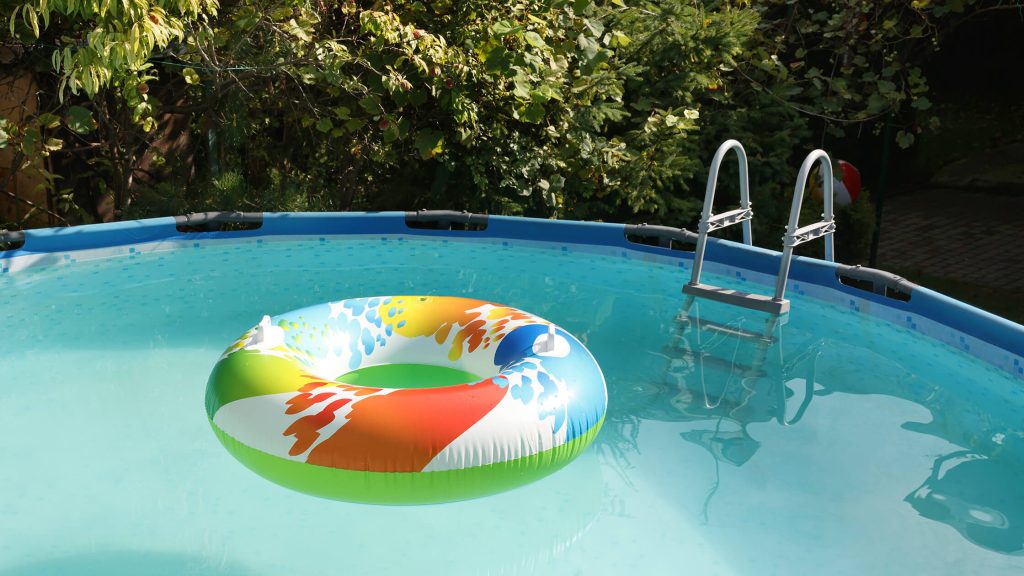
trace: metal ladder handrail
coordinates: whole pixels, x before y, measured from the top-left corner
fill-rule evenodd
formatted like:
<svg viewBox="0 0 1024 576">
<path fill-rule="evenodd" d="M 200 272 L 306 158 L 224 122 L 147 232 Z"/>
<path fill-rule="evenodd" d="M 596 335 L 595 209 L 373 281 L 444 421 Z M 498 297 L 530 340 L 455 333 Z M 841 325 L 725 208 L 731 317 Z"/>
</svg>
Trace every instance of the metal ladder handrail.
<svg viewBox="0 0 1024 576">
<path fill-rule="evenodd" d="M 699 285 L 707 241 L 707 236 L 710 231 L 719 229 L 742 222 L 743 242 L 748 245 L 752 244 L 751 220 L 753 215 L 749 198 L 749 184 L 747 156 L 741 143 L 733 138 L 722 143 L 717 150 L 710 166 L 701 218 L 698 228 L 698 236 L 690 285 Z M 720 166 L 725 156 L 731 150 L 735 150 L 739 166 L 739 182 L 740 208 L 732 210 L 716 215 L 712 213 Z"/>
<path fill-rule="evenodd" d="M 779 303 L 784 309 L 788 310 L 788 301 L 784 299 L 784 295 L 794 249 L 798 245 L 820 237 L 825 237 L 825 260 L 834 263 L 834 240 L 832 234 L 836 231 L 833 210 L 833 172 L 830 158 L 824 150 L 816 149 L 806 157 L 800 168 L 794 190 L 794 196 L 786 233 L 783 237 L 783 250 L 773 300 Z M 824 210 L 821 221 L 798 228 L 804 193 L 809 175 L 816 162 L 820 165 Z"/>
<path fill-rule="evenodd" d="M 748 165 L 745 150 L 738 141 L 730 139 L 723 143 L 716 152 L 710 168 L 701 220 L 699 225 L 697 244 L 695 249 L 691 279 L 682 289 L 688 295 L 685 308 L 689 308 L 697 296 L 774 314 L 780 314 L 786 310 L 780 310 L 784 305 L 774 301 L 768 296 L 702 284 L 700 280 L 706 251 L 708 234 L 712 231 L 739 223 L 743 223 L 743 242 L 748 245 L 752 245 L 751 221 L 753 214 L 749 197 L 749 186 Z M 735 150 L 739 163 L 740 207 L 717 215 L 712 213 L 715 193 L 720 165 L 724 157 L 731 150 Z"/>
<path fill-rule="evenodd" d="M 819 149 L 812 151 L 804 160 L 797 176 L 788 224 L 783 240 L 783 247 L 774 295 L 769 296 L 718 287 L 700 283 L 709 232 L 738 223 L 743 223 L 743 242 L 751 246 L 751 221 L 753 213 L 749 199 L 749 184 L 746 153 L 739 141 L 729 139 L 718 148 L 711 164 L 694 256 L 691 279 L 682 289 L 688 296 L 685 309 L 689 309 L 695 296 L 699 296 L 781 316 L 789 311 L 789 301 L 784 298 L 793 252 L 796 246 L 820 237 L 825 237 L 825 259 L 834 263 L 834 241 L 832 235 L 835 231 L 833 204 L 833 173 L 831 161 L 827 153 Z M 740 165 L 740 207 L 717 215 L 712 212 L 720 164 L 729 150 L 735 150 Z M 799 218 L 807 181 L 815 163 L 820 163 L 824 209 L 821 221 L 799 228 Z"/>
</svg>

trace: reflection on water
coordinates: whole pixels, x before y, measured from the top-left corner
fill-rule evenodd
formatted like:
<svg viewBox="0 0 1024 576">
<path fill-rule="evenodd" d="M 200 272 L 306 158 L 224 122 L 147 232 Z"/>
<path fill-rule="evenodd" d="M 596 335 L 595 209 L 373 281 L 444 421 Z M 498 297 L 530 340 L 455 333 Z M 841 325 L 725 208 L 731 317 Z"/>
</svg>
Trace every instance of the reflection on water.
<svg viewBox="0 0 1024 576">
<path fill-rule="evenodd" d="M 628 467 L 630 452 L 639 452 L 637 437 L 644 420 L 693 424 L 679 435 L 683 441 L 701 447 L 714 458 L 714 476 L 701 512 L 705 520 L 721 479 L 719 463 L 741 468 L 757 456 L 763 441 L 750 433 L 751 425 L 764 423 L 795 427 L 812 408 L 813 400 L 837 394 L 889 396 L 913 402 L 932 413 L 928 422 L 906 421 L 903 430 L 933 436 L 970 449 L 938 457 L 929 478 L 905 499 L 923 517 L 950 525 L 971 543 L 999 553 L 1018 554 L 1024 551 L 1024 472 L 1012 466 L 1024 454 L 1024 432 L 1006 429 L 1005 418 L 987 413 L 977 402 L 970 402 L 970 390 L 922 377 L 908 369 L 893 355 L 883 355 L 874 347 L 821 337 L 806 326 L 789 326 L 786 321 L 720 307 L 702 315 L 699 305 L 660 322 L 661 346 L 646 346 L 651 361 L 638 373 L 622 377 L 629 380 L 624 395 L 611 402 L 605 429 L 597 442 L 622 466 Z"/>
<path fill-rule="evenodd" d="M 936 459 L 931 476 L 905 499 L 924 517 L 947 524 L 973 543 L 993 551 L 1011 554 L 1024 554 L 1024 471 L 998 459 L 985 457 L 968 451 L 957 451 Z"/>
<path fill-rule="evenodd" d="M 634 376 L 628 400 L 610 404 L 609 416 L 611 431 L 602 438 L 623 456 L 635 443 L 636 430 L 642 420 L 703 423 L 706 427 L 697 426 L 681 435 L 687 441 L 701 446 L 718 459 L 740 467 L 755 455 L 760 445 L 747 431 L 750 424 L 775 421 L 784 425 L 797 424 L 806 412 L 814 395 L 815 369 L 823 340 L 805 346 L 787 360 L 783 357 L 781 343 L 784 319 L 766 316 L 752 320 L 734 315 L 725 323 L 700 316 L 700 306 L 696 305 L 689 311 L 676 315 L 662 327 L 667 336 L 658 347 L 647 348 L 652 361 L 647 372 Z"/>
</svg>

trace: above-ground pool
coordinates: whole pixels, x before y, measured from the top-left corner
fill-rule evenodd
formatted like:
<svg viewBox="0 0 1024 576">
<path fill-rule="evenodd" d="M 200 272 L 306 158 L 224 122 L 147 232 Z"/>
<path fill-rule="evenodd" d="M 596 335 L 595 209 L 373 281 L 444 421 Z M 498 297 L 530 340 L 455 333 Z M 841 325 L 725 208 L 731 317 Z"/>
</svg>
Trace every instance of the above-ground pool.
<svg viewBox="0 0 1024 576">
<path fill-rule="evenodd" d="M 479 218 L 466 231 L 410 227 L 405 214 L 267 214 L 255 230 L 180 232 L 172 218 L 27 232 L 23 248 L 0 253 L 0 326 L 0 576 L 54 574 L 221 574 L 234 575 L 407 574 L 1022 574 L 1024 566 L 1024 328 L 914 286 L 890 297 L 838 281 L 836 265 L 798 257 L 789 282 L 790 313 L 778 322 L 765 314 L 699 300 L 685 312 L 681 286 L 689 279 L 692 252 L 639 243 L 643 228 L 497 217 Z M 208 375 L 227 345 L 263 317 L 324 302 L 384 294 L 449 295 L 499 302 L 546 318 L 578 337 L 598 360 L 608 384 L 608 414 L 594 444 L 563 470 L 520 488 L 472 500 L 425 506 L 368 506 L 315 498 L 271 483 L 238 464 L 218 443 L 203 408 Z M 769 294 L 779 254 L 723 241 L 710 243 L 705 282 Z"/>
</svg>

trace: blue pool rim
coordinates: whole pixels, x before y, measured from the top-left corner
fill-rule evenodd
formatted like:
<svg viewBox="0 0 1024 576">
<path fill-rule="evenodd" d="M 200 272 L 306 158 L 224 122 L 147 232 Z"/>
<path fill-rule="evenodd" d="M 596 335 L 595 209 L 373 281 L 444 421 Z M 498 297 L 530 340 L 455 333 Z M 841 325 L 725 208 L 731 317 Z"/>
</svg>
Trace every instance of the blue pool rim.
<svg viewBox="0 0 1024 576">
<path fill-rule="evenodd" d="M 326 212 L 322 213 L 262 213 L 259 227 L 247 230 L 204 232 L 183 232 L 178 229 L 182 218 L 167 217 L 70 227 L 25 230 L 23 237 L 24 243 L 20 248 L 0 252 L 0 274 L 10 274 L 12 260 L 28 256 L 42 257 L 37 265 L 56 264 L 62 260 L 45 256 L 81 250 L 120 247 L 166 241 L 183 243 L 219 239 L 239 239 L 278 236 L 415 236 L 472 240 L 515 240 L 566 248 L 585 245 L 622 250 L 622 255 L 646 253 L 680 261 L 692 261 L 692 252 L 637 243 L 627 239 L 627 224 L 502 216 L 486 216 L 484 229 L 471 231 L 417 228 L 408 226 L 406 212 Z M 1024 326 L 984 311 L 926 288 L 915 286 L 908 302 L 840 283 L 838 278 L 839 264 L 806 257 L 794 257 L 790 273 L 789 294 L 801 284 L 821 287 L 849 297 L 850 309 L 916 329 L 920 318 L 924 318 L 953 330 L 959 334 L 928 334 L 1024 379 Z M 779 267 L 780 252 L 709 237 L 706 260 L 774 277 Z M 965 335 L 1006 352 L 998 361 L 965 343 Z M 855 304 L 864 301 L 875 304 L 866 306 Z M 815 292 L 808 290 L 807 294 L 815 298 Z M 680 278 L 680 288 L 687 278 Z"/>
</svg>

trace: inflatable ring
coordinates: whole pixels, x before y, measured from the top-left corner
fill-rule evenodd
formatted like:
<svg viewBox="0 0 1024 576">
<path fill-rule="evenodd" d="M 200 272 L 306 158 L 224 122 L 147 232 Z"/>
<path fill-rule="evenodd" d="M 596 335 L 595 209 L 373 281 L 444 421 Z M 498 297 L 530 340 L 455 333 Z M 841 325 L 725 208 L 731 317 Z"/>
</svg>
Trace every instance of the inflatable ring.
<svg viewBox="0 0 1024 576">
<path fill-rule="evenodd" d="M 592 355 L 575 337 L 541 318 L 510 307 L 477 300 L 452 297 L 394 296 L 343 300 L 301 309 L 264 320 L 229 347 L 213 369 L 206 391 L 206 412 L 217 437 L 234 457 L 261 476 L 289 488 L 322 497 L 369 503 L 411 504 L 459 500 L 494 493 L 538 479 L 564 466 L 590 444 L 603 423 L 608 400 L 603 374 Z"/>
</svg>

